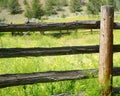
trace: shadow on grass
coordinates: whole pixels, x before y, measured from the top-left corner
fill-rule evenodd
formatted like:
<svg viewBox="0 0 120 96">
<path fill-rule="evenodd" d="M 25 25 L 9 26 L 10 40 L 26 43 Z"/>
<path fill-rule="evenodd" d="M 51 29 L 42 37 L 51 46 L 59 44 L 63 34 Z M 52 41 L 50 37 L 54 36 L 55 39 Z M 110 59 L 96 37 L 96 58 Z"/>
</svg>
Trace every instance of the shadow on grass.
<svg viewBox="0 0 120 96">
<path fill-rule="evenodd" d="M 72 33 L 70 32 L 67 32 L 63 33 L 47 33 L 44 35 L 48 36 L 46 35 L 54 37 L 55 38 L 61 38 L 62 36 L 69 35 Z"/>
<path fill-rule="evenodd" d="M 62 36 L 71 35 L 72 34 L 77 35 L 79 33 L 85 34 L 88 35 L 92 34 L 90 35 L 94 34 L 98 34 L 100 32 L 97 30 L 91 30 L 93 31 L 89 30 L 83 30 L 79 31 L 75 30 L 71 30 L 67 32 L 62 31 L 64 32 L 57 32 L 51 33 L 49 32 L 44 35 L 48 36 L 46 35 L 51 36 L 55 38 L 59 38 L 58 39 L 62 37 Z"/>
<path fill-rule="evenodd" d="M 6 34 L 4 32 L 0 32 L 0 36 L 2 36 Z"/>
</svg>

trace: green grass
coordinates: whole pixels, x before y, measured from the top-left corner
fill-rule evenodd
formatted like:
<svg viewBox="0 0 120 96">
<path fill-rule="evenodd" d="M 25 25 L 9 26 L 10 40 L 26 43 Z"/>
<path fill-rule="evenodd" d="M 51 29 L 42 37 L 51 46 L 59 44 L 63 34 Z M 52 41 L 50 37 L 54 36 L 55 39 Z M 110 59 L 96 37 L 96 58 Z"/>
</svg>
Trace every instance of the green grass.
<svg viewBox="0 0 120 96">
<path fill-rule="evenodd" d="M 72 16 L 74 17 L 70 16 L 72 17 L 60 18 L 56 19 L 52 18 L 54 19 L 42 20 L 45 22 L 70 22 L 78 20 L 93 20 L 94 17 L 94 20 L 100 20 L 100 17 L 96 15 L 97 16 L 93 15 L 86 15 L 84 16 Z M 40 21 L 42 21 L 41 19 Z"/>
<path fill-rule="evenodd" d="M 98 68 L 98 64 L 99 54 L 79 54 L 79 55 L 59 56 L 34 57 L 16 58 L 0 58 L 0 74 L 24 73 L 35 72 L 39 72 L 52 71 L 57 70 L 55 71 L 68 70 L 76 70 L 85 69 Z M 21 48 L 26 47 L 24 48 L 31 47 L 48 47 L 73 46 L 96 45 L 100 44 L 99 43 L 99 30 L 92 30 L 94 31 L 91 35 L 90 30 L 81 30 L 77 33 L 74 32 L 74 30 L 70 30 L 73 32 L 69 35 L 58 35 L 52 34 L 40 35 L 40 33 L 33 33 L 32 32 L 30 36 L 21 36 L 23 37 L 18 36 L 12 37 L 10 33 L 0 33 L 0 47 L 3 48 L 13 48 L 13 47 L 17 48 Z M 88 79 L 86 80 L 81 80 L 65 81 L 50 83 L 40 83 L 31 85 L 27 85 L 11 87 L 0 89 L 0 96 L 49 96 L 53 94 L 70 93 L 85 92 L 85 96 L 100 96 L 100 89 L 98 83 L 98 79 Z M 120 37 L 119 31 L 115 30 L 114 33 L 114 44 L 119 44 L 120 42 L 119 36 Z M 115 53 L 114 56 L 114 66 L 120 66 L 119 63 L 120 57 L 119 53 Z M 113 84 L 115 86 L 120 86 L 119 77 L 114 77 Z M 120 95 L 115 95 L 118 96 Z"/>
</svg>

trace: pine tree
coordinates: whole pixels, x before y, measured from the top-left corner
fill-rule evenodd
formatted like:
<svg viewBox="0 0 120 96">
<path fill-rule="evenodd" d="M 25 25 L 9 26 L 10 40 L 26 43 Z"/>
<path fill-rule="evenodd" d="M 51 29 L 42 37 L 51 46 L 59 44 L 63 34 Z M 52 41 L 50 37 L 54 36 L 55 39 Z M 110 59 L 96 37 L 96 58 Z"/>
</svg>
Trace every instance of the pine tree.
<svg viewBox="0 0 120 96">
<path fill-rule="evenodd" d="M 100 11 L 100 9 L 102 5 L 103 3 L 105 3 L 100 0 L 95 1 L 97 0 L 89 0 L 89 2 L 87 4 L 87 13 L 90 14 L 98 14 Z"/>
<path fill-rule="evenodd" d="M 28 3 L 26 6 L 25 16 L 28 18 L 36 18 L 40 19 L 42 15 L 43 16 L 44 15 L 44 11 L 42 10 L 42 6 L 39 1 L 40 0 L 33 0 L 32 3 L 31 7 Z"/>
<path fill-rule="evenodd" d="M 56 2 L 58 1 L 50 0 L 45 0 L 45 7 L 46 15 L 49 15 L 56 14 L 56 9 L 55 11 Z"/>
<path fill-rule="evenodd" d="M 9 0 L 8 5 L 9 10 L 11 14 L 17 14 L 21 12 L 22 12 L 20 6 L 19 2 L 17 1 L 19 0 Z"/>
<path fill-rule="evenodd" d="M 42 9 L 42 5 L 40 4 L 39 0 L 33 0 L 32 5 L 32 9 L 33 13 L 32 11 L 33 15 L 33 18 L 37 18 L 40 19 L 42 15 L 43 17 L 44 13 Z"/>
<path fill-rule="evenodd" d="M 81 4 L 80 0 L 70 0 L 70 8 L 71 12 L 81 11 L 81 10 L 80 7 L 81 9 Z"/>
<path fill-rule="evenodd" d="M 120 7 L 119 8 L 120 1 L 116 0 L 96 0 L 98 1 L 94 0 L 89 0 L 89 2 L 87 4 L 87 12 L 91 14 L 98 14 L 100 11 L 101 6 L 104 5 L 112 5 L 116 11 L 118 11 Z"/>
<path fill-rule="evenodd" d="M 28 3 L 26 6 L 25 14 L 25 18 L 26 17 L 29 19 L 33 17 L 32 15 L 33 15 L 32 11 L 30 10 L 32 10 L 30 6 L 29 5 Z"/>
<path fill-rule="evenodd" d="M 120 6 L 119 8 L 120 5 L 117 4 L 120 4 L 120 0 L 105 0 L 106 2 L 105 1 L 106 5 L 112 5 L 116 11 L 119 10 Z"/>
<path fill-rule="evenodd" d="M 29 3 L 25 0 L 23 1 L 24 5 L 27 5 Z"/>
</svg>

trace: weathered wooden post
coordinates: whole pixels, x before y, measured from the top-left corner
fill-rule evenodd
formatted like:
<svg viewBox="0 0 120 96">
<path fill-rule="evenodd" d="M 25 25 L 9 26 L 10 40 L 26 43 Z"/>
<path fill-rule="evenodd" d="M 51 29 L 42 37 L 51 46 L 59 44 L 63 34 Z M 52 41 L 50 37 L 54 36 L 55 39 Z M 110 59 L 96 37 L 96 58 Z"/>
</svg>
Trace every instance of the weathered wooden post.
<svg viewBox="0 0 120 96">
<path fill-rule="evenodd" d="M 112 90 L 112 76 L 113 60 L 113 50 L 112 52 L 113 48 L 113 30 L 114 14 L 114 8 L 112 6 L 106 5 L 107 6 L 102 6 L 101 9 L 101 22 L 100 27 L 101 25 L 100 30 L 100 49 L 99 53 L 100 51 L 99 62 L 99 82 L 102 89 L 101 91 L 101 95 L 104 96 L 111 96 Z"/>
</svg>

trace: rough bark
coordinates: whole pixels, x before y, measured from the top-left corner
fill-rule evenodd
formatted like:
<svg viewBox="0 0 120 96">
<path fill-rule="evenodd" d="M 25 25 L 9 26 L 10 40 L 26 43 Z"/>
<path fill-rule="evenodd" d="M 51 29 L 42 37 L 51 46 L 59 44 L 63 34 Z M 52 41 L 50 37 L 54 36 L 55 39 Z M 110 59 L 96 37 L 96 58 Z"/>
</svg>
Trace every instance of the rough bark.
<svg viewBox="0 0 120 96">
<path fill-rule="evenodd" d="M 67 80 L 71 80 L 84 79 L 95 77 L 96 77 L 97 74 L 95 73 L 98 73 L 98 70 L 90 69 L 88 70 L 81 70 L 65 71 L 59 71 L 43 72 L 34 73 L 20 74 L 10 74 L 0 75 L 0 88 L 8 87 L 10 86 L 14 86 L 28 84 L 41 83 L 54 82 Z"/>
<path fill-rule="evenodd" d="M 99 45 L 94 45 L 96 46 L 78 46 L 64 47 L 60 47 L 44 48 L 0 48 L 0 58 L 8 58 L 19 57 L 34 56 L 50 56 L 65 55 L 80 54 L 96 53 L 100 52 L 99 51 Z M 120 45 L 114 45 L 113 48 L 113 52 L 120 52 Z"/>
<path fill-rule="evenodd" d="M 98 29 L 100 24 L 100 21 L 90 20 L 86 21 L 78 21 L 68 22 L 54 23 L 55 22 L 51 23 L 43 22 L 45 23 L 37 23 L 31 22 L 27 24 L 0 24 L 0 32 L 15 32 L 17 31 L 22 32 L 26 31 L 24 32 L 31 31 L 48 31 L 61 30 L 80 29 Z"/>
<path fill-rule="evenodd" d="M 93 53 L 98 53 L 99 48 L 96 44 L 96 46 L 78 46 L 64 47 L 60 47 L 44 48 L 0 48 L 0 58 L 7 58 L 18 57 L 33 56 L 49 56 L 56 55 L 54 56 L 59 55 L 63 55 L 78 54 Z"/>
<path fill-rule="evenodd" d="M 110 6 L 102 6 L 101 9 L 101 22 L 100 27 L 101 25 L 100 32 L 100 53 L 99 58 L 100 56 L 99 63 L 99 82 L 102 89 L 101 92 L 101 96 L 111 96 L 112 90 L 112 76 L 113 60 L 113 30 L 114 14 L 114 8 Z"/>
<path fill-rule="evenodd" d="M 55 82 L 69 80 L 74 80 L 89 79 L 98 77 L 98 69 L 88 69 L 86 70 L 80 70 L 64 71 L 56 71 L 42 72 L 30 73 L 14 74 L 8 74 L 0 75 L 0 88 L 3 88 L 13 86 L 23 85 L 30 84 L 40 83 Z M 113 71 L 113 76 L 120 76 L 120 67 L 116 67 L 118 68 L 114 68 Z"/>
</svg>

